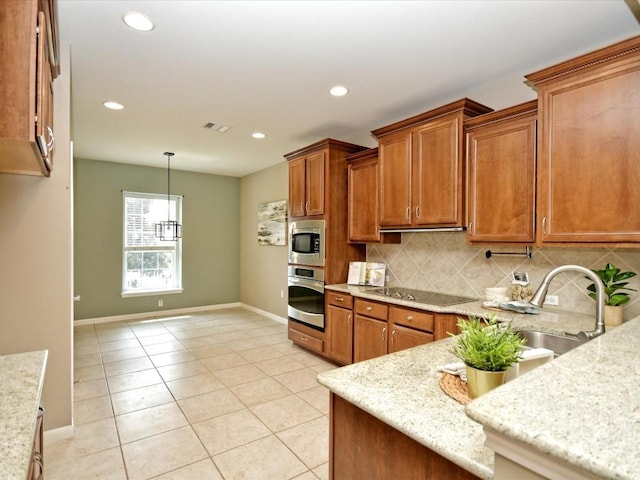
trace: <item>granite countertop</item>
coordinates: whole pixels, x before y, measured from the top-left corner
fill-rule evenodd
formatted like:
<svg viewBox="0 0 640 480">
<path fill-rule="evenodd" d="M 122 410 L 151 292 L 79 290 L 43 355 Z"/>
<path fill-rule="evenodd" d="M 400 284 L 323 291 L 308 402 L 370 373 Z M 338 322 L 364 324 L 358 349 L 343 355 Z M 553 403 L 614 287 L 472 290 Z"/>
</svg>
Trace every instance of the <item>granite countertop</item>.
<svg viewBox="0 0 640 480">
<path fill-rule="evenodd" d="M 493 451 L 484 446 L 483 426 L 536 450 L 561 463 L 569 463 L 598 477 L 617 479 L 640 479 L 640 401 L 637 393 L 640 376 L 640 316 L 581 346 L 473 401 L 464 408 L 445 394 L 439 387 L 437 366 L 459 360 L 450 353 L 452 338 L 388 355 L 320 374 L 317 380 L 335 393 L 481 478 L 493 478 Z M 526 315 L 508 312 L 496 312 L 500 320 L 511 321 L 515 329 L 531 329 L 560 333 L 594 329 L 594 316 L 561 311 L 545 307 L 539 315 Z M 444 307 L 401 300 L 371 293 L 372 288 L 345 285 L 331 285 L 325 288 L 361 297 L 435 312 L 485 316 L 491 312 L 483 308 L 481 301 Z"/>
<path fill-rule="evenodd" d="M 449 313 L 465 316 L 472 315 L 480 317 L 486 317 L 494 313 L 500 321 L 511 322 L 514 329 L 521 330 L 536 330 L 554 333 L 561 333 L 565 332 L 576 334 L 581 331 L 593 330 L 595 326 L 594 316 L 590 315 L 565 311 L 552 307 L 545 306 L 538 315 L 521 314 L 514 312 L 489 310 L 483 307 L 483 301 L 478 301 L 449 306 L 446 307 L 399 299 L 372 292 L 381 287 L 367 287 L 343 284 L 325 286 L 325 290 L 331 290 L 349 294 L 358 297 L 439 313 Z"/>
<path fill-rule="evenodd" d="M 38 409 L 41 399 L 48 352 L 44 350 L 24 353 L 0 356 L 0 478 L 7 480 L 11 479 L 24 480 L 27 476 L 30 464 L 34 437 L 36 430 Z"/>
<path fill-rule="evenodd" d="M 640 402 L 638 382 L 640 378 L 640 316 L 591 341 L 475 400 L 467 406 L 466 413 L 473 419 L 501 434 L 535 449 L 562 463 L 574 465 L 598 477 L 614 479 L 640 479 Z"/>
<path fill-rule="evenodd" d="M 446 458 L 483 479 L 490 479 L 493 475 L 493 452 L 484 446 L 484 436 L 482 426 L 464 415 L 464 406 L 446 395 L 438 385 L 441 374 L 436 367 L 458 360 L 450 353 L 452 338 L 387 355 L 318 374 L 318 381 L 336 394 Z"/>
</svg>

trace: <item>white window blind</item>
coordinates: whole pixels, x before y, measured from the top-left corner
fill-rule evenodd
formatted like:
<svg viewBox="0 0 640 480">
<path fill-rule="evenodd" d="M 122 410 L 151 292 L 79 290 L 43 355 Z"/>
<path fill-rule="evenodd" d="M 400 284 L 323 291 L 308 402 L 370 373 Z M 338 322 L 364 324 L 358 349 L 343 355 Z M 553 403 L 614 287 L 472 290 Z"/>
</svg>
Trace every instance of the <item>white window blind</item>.
<svg viewBox="0 0 640 480">
<path fill-rule="evenodd" d="M 155 237 L 155 224 L 165 220 L 174 220 L 181 223 L 182 197 L 172 195 L 167 202 L 167 195 L 130 192 L 123 192 L 123 269 L 122 296 L 177 292 L 181 291 L 181 239 L 174 241 L 163 241 Z"/>
</svg>

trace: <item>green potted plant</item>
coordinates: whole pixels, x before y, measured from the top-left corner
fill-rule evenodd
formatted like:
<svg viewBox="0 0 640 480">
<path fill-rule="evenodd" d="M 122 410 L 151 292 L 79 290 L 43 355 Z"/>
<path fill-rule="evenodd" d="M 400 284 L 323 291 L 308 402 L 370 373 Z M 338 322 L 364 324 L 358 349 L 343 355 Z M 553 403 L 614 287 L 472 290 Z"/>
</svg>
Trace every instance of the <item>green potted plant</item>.
<svg viewBox="0 0 640 480">
<path fill-rule="evenodd" d="M 628 292 L 637 290 L 627 287 L 628 282 L 624 281 L 637 275 L 635 272 L 622 272 L 611 263 L 607 263 L 603 270 L 592 270 L 603 282 L 605 289 L 605 324 L 611 326 L 616 326 L 622 324 L 623 314 L 623 305 L 629 302 L 630 298 Z M 589 296 L 595 300 L 596 298 L 596 289 L 595 284 L 591 283 L 587 288 Z"/>
<path fill-rule="evenodd" d="M 470 398 L 474 398 L 504 383 L 507 369 L 519 360 L 525 340 L 512 329 L 510 324 L 498 322 L 495 315 L 490 315 L 486 321 L 470 315 L 469 320 L 459 319 L 457 325 L 461 333 L 455 337 L 452 353 L 462 360 L 466 366 L 468 387 Z"/>
</svg>

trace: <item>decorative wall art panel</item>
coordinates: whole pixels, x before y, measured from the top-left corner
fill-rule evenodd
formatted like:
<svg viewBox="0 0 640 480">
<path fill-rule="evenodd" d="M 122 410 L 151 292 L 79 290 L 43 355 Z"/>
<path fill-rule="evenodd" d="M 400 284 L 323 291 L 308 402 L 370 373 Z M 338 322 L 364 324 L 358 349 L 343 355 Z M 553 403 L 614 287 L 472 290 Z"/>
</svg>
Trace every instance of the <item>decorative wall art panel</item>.
<svg viewBox="0 0 640 480">
<path fill-rule="evenodd" d="M 286 245 L 287 229 L 287 200 L 281 200 L 272 202 L 262 203 L 258 205 L 258 241 L 259 245 Z"/>
</svg>

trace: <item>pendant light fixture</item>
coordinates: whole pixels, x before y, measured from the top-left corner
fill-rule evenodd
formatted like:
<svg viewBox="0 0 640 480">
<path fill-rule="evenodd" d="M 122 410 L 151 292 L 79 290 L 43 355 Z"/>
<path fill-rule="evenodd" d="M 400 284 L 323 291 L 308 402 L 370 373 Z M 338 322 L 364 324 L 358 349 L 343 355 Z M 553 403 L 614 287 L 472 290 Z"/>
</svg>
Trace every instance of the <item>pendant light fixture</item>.
<svg viewBox="0 0 640 480">
<path fill-rule="evenodd" d="M 155 224 L 155 236 L 162 241 L 176 241 L 177 239 L 182 237 L 182 225 L 171 219 L 170 185 L 170 158 L 175 155 L 173 152 L 164 152 L 164 155 L 167 156 L 167 201 L 168 205 L 167 210 L 167 220 L 159 223 Z"/>
</svg>

